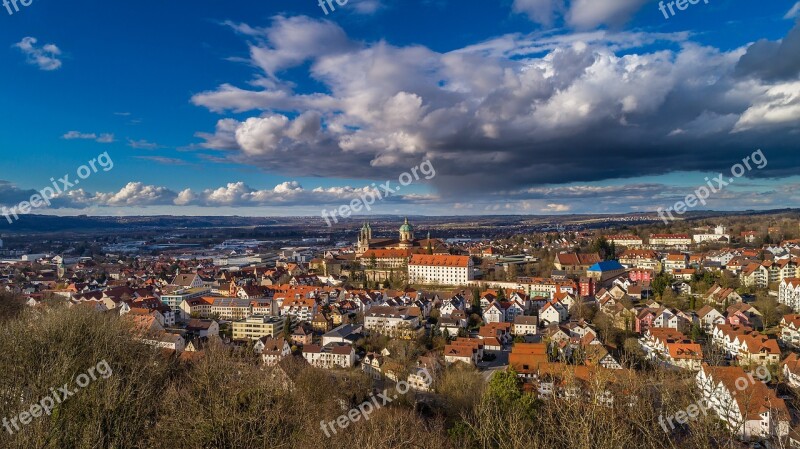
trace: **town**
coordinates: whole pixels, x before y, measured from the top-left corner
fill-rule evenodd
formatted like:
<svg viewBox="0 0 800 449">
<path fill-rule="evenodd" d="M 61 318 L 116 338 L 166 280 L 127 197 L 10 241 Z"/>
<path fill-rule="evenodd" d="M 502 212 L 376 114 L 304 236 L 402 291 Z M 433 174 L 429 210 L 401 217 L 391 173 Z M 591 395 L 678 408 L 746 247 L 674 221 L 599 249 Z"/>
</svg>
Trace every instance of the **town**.
<svg viewBox="0 0 800 449">
<path fill-rule="evenodd" d="M 3 23 L 0 146 L 0 448 L 171 449 L 800 449 L 800 51 L 800 1 L 620 0 L 395 1 L 375 0 L 120 2 L 0 0 L 8 15 Z"/>
<path fill-rule="evenodd" d="M 134 339 L 184 363 L 199 363 L 215 345 L 253 355 L 264 368 L 281 369 L 299 363 L 336 375 L 360 371 L 377 387 L 405 381 L 415 393 L 417 402 L 434 407 L 446 392 L 453 372 L 469 370 L 489 385 L 509 375 L 518 382 L 519 393 L 541 402 L 576 397 L 608 407 L 615 403 L 638 409 L 646 396 L 631 395 L 628 389 L 646 386 L 658 372 L 689 381 L 682 392 L 710 404 L 707 412 L 723 422 L 731 437 L 741 441 L 800 441 L 794 430 L 796 393 L 800 387 L 800 235 L 800 220 L 778 215 L 765 227 L 760 217 L 725 217 L 730 226 L 699 219 L 671 226 L 671 232 L 651 232 L 655 224 L 614 225 L 599 229 L 574 227 L 485 239 L 441 239 L 407 219 L 395 219 L 395 234 L 377 234 L 368 220 L 351 230 L 354 240 L 265 250 L 268 242 L 251 239 L 227 240 L 209 247 L 164 249 L 164 254 L 136 254 L 136 247 L 115 244 L 95 256 L 81 256 L 74 246 L 59 253 L 25 254 L 22 248 L 2 248 L 0 282 L 6 301 L 17 300 L 30 309 L 65 313 L 74 309 L 127 322 Z M 757 368 L 769 370 L 769 381 L 750 382 L 738 396 L 737 379 L 747 379 Z M 670 418 L 671 434 L 683 432 Z"/>
</svg>

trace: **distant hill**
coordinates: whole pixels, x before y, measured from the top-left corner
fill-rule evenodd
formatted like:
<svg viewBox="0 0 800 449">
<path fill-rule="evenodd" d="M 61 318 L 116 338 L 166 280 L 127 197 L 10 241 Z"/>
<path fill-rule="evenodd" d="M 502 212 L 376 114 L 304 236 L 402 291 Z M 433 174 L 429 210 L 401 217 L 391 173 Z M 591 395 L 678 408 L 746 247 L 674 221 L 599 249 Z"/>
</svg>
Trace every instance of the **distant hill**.
<svg viewBox="0 0 800 449">
<path fill-rule="evenodd" d="M 121 217 L 101 216 L 72 216 L 26 215 L 11 224 L 0 215 L 0 233 L 21 233 L 82 232 L 136 230 L 234 228 L 285 228 L 326 228 L 325 222 L 319 217 L 257 217 L 235 216 L 134 216 Z M 655 213 L 643 213 L 615 214 L 527 215 L 438 216 L 434 217 L 408 215 L 416 224 L 435 225 L 472 223 L 479 226 L 518 226 L 522 224 L 558 224 L 581 223 L 590 227 L 617 222 L 626 222 L 631 225 L 640 222 L 661 221 Z M 800 210 L 794 209 L 777 209 L 760 211 L 691 211 L 680 217 L 684 219 L 706 219 L 716 217 L 749 216 L 764 216 L 790 213 L 799 214 Z M 391 227 L 402 219 L 401 216 L 379 215 L 381 216 L 356 216 L 341 221 L 333 227 L 340 229 L 356 229 L 362 221 L 382 222 Z"/>
</svg>

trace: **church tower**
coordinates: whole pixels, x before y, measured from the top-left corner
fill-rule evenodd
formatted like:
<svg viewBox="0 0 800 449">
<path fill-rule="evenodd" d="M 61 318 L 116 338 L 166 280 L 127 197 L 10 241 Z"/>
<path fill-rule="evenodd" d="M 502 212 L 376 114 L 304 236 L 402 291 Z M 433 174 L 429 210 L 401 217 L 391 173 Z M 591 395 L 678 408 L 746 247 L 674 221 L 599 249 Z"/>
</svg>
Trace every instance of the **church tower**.
<svg viewBox="0 0 800 449">
<path fill-rule="evenodd" d="M 370 241 L 372 238 L 372 233 L 371 228 L 368 222 L 365 222 L 360 232 L 358 242 L 358 254 L 362 254 L 370 249 Z"/>
</svg>

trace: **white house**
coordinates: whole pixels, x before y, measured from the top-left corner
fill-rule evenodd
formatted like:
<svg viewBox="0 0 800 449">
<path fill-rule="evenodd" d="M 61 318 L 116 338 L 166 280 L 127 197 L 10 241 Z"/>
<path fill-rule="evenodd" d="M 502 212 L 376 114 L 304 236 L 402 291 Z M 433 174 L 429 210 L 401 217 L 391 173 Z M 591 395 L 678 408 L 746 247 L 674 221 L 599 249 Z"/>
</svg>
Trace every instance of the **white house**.
<svg viewBox="0 0 800 449">
<path fill-rule="evenodd" d="M 790 353 L 781 364 L 781 368 L 785 379 L 790 386 L 794 388 L 800 388 L 800 356 L 796 353 Z"/>
<path fill-rule="evenodd" d="M 781 339 L 788 346 L 796 348 L 800 347 L 800 315 L 796 314 L 789 314 L 783 316 L 780 323 Z"/>
<path fill-rule="evenodd" d="M 377 306 L 371 308 L 365 315 L 364 328 L 369 331 L 379 333 L 390 336 L 405 338 L 411 338 L 420 330 L 420 315 L 421 311 L 416 307 L 401 307 Z"/>
<path fill-rule="evenodd" d="M 710 305 L 706 305 L 696 312 L 701 326 L 705 332 L 711 332 L 716 324 L 725 324 L 726 320 L 724 316 L 718 311 Z"/>
<path fill-rule="evenodd" d="M 514 320 L 512 330 L 512 334 L 516 336 L 532 335 L 536 335 L 538 332 L 538 321 L 537 317 L 529 316 L 516 316 Z"/>
<path fill-rule="evenodd" d="M 318 368 L 331 368 L 335 367 L 350 368 L 355 364 L 355 349 L 350 345 L 342 343 L 331 343 L 323 347 L 318 345 L 305 345 L 303 348 L 303 356 L 308 362 L 311 365 Z"/>
<path fill-rule="evenodd" d="M 784 437 L 789 433 L 790 417 L 788 409 L 784 401 L 778 397 L 775 391 L 769 388 L 761 381 L 747 374 L 740 366 L 712 366 L 704 365 L 696 377 L 696 384 L 710 407 L 732 432 L 742 439 L 780 437 Z"/>
<path fill-rule="evenodd" d="M 258 339 L 254 345 L 254 349 L 257 354 L 260 354 L 265 365 L 269 366 L 273 366 L 286 357 L 290 355 L 291 351 L 289 344 L 284 338 L 273 338 L 269 336 L 265 336 Z"/>
<path fill-rule="evenodd" d="M 442 317 L 449 316 L 453 313 L 457 311 L 465 311 L 465 300 L 460 295 L 456 295 L 449 299 L 444 301 L 443 302 L 440 308 L 440 313 Z"/>
<path fill-rule="evenodd" d="M 800 312 L 800 278 L 786 278 L 779 284 L 778 298 L 778 302 L 786 305 L 791 308 L 796 312 Z"/>
<path fill-rule="evenodd" d="M 566 321 L 568 317 L 568 312 L 561 302 L 554 300 L 545 304 L 539 311 L 539 321 L 544 325 L 557 324 Z"/>
<path fill-rule="evenodd" d="M 497 323 L 506 321 L 506 317 L 505 310 L 499 303 L 495 301 L 490 304 L 487 308 L 483 310 L 483 315 L 485 323 Z"/>
</svg>

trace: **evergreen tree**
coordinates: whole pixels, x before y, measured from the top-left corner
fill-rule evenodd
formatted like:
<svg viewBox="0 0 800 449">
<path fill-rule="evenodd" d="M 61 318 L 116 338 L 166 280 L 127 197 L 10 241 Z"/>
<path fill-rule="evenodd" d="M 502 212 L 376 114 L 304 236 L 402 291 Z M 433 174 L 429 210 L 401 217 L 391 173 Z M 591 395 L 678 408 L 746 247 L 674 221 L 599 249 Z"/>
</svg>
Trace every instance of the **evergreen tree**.
<svg viewBox="0 0 800 449">
<path fill-rule="evenodd" d="M 700 328 L 697 324 L 693 324 L 691 331 L 691 337 L 695 342 L 699 340 L 702 336 L 702 332 Z"/>
<path fill-rule="evenodd" d="M 474 288 L 472 294 L 473 292 L 472 307 L 472 311 L 475 312 L 479 311 L 481 309 L 480 302 L 481 297 L 479 288 Z"/>
<path fill-rule="evenodd" d="M 509 405 L 517 400 L 522 396 L 522 392 L 520 388 L 520 382 L 515 371 L 510 367 L 504 371 L 497 371 L 492 375 L 488 385 L 487 392 L 490 396 L 498 400 L 505 405 Z"/>
<path fill-rule="evenodd" d="M 285 339 L 290 340 L 291 335 L 293 331 L 292 324 L 291 316 L 287 315 L 284 321 L 283 335 Z"/>
<path fill-rule="evenodd" d="M 663 294 L 670 282 L 669 277 L 663 273 L 659 273 L 653 280 L 651 284 L 654 293 L 658 296 L 659 300 L 663 297 Z"/>
</svg>

